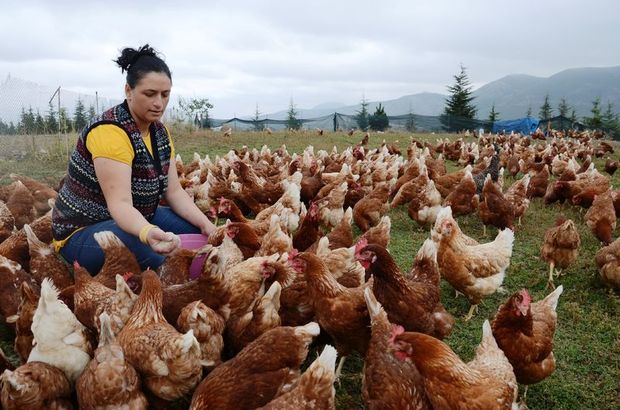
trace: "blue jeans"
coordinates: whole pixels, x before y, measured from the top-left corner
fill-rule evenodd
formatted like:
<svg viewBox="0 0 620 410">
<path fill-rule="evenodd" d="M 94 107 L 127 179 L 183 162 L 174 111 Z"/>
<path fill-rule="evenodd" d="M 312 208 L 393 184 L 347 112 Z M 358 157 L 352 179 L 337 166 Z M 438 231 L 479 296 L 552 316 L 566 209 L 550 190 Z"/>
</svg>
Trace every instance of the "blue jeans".
<svg viewBox="0 0 620 410">
<path fill-rule="evenodd" d="M 111 219 L 84 228 L 74 234 L 65 245 L 61 248 L 60 253 L 65 260 L 71 264 L 77 260 L 81 266 L 88 270 L 91 275 L 97 275 L 104 262 L 104 253 L 94 238 L 94 233 L 104 231 L 112 231 L 136 257 L 141 269 L 156 269 L 164 262 L 165 257 L 153 251 L 149 246 L 142 243 L 139 238 L 124 231 Z M 165 231 L 177 234 L 200 233 L 200 229 L 194 226 L 176 214 L 168 207 L 159 206 L 150 222 Z"/>
</svg>

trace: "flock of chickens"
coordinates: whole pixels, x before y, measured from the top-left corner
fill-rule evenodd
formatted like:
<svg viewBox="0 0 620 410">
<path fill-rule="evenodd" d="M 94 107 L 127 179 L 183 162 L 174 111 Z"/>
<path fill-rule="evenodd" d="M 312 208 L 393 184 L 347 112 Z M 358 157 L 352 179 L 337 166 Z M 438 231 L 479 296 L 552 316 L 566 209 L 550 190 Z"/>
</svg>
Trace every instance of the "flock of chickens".
<svg viewBox="0 0 620 410">
<path fill-rule="evenodd" d="M 450 335 L 456 322 L 440 300 L 441 277 L 471 302 L 470 319 L 480 301 L 500 289 L 512 255 L 515 223 L 526 215 L 531 197 L 542 197 L 546 204 L 558 201 L 589 208 L 584 220 L 604 246 L 595 257 L 604 283 L 620 287 L 620 242 L 611 240 L 620 206 L 620 191 L 612 190 L 609 179 L 595 168 L 591 158 L 614 152 L 612 145 L 583 133 L 539 142 L 519 135 L 482 135 L 473 142 L 440 140 L 435 144 L 410 141 L 403 156 L 395 143 L 367 149 L 368 137 L 341 152 L 306 149 L 301 154 L 289 153 L 284 145 L 276 150 L 234 150 L 214 160 L 196 155 L 187 166 L 177 157 L 177 170 L 183 185 L 200 209 L 220 224 L 205 247 L 197 250 L 180 249 L 155 271 L 141 271 L 135 258 L 111 231 L 95 235 L 107 258 L 101 271 L 93 278 L 77 263 L 70 267 L 52 251 L 50 210 L 57 190 L 27 177 L 13 174 L 14 184 L 0 187 L 0 314 L 15 331 L 14 349 L 22 364 L 16 368 L 2 355 L 1 402 L 3 409 L 127 409 L 164 408 L 168 403 L 191 395 L 190 409 L 335 409 L 335 384 L 346 356 L 356 352 L 364 358 L 362 397 L 368 409 L 516 409 L 518 383 L 528 386 L 544 379 L 554 372 L 553 337 L 557 322 L 556 307 L 563 288 L 552 283 L 556 268 L 564 269 L 578 257 L 580 238 L 573 221 L 561 217 L 546 232 L 541 256 L 550 264 L 549 286 L 556 289 L 536 303 L 524 288 L 506 299 L 491 322 L 485 321 L 474 359 L 466 364 L 441 340 Z M 387 211 L 403 204 L 416 223 L 430 227 L 431 234 L 418 251 L 409 273 L 400 269 L 389 252 L 391 222 Z M 477 212 L 483 224 L 499 228 L 495 240 L 481 244 L 461 231 L 456 217 Z M 320 345 L 321 354 L 302 372 L 311 346 Z M 196 257 L 202 262 L 200 277 L 190 280 L 189 269 Z M 505 173 L 523 176 L 510 187 L 503 187 Z M 609 159 L 604 168 L 611 175 L 619 164 Z M 453 161 L 461 168 L 448 174 L 445 161 Z M 354 239 L 352 223 L 363 232 Z"/>
</svg>

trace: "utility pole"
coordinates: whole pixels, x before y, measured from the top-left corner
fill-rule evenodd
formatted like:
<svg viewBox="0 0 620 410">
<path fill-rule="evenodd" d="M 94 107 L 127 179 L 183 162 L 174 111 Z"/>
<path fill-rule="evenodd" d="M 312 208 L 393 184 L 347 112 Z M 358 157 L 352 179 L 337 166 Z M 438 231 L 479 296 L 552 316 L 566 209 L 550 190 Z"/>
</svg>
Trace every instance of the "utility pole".
<svg viewBox="0 0 620 410">
<path fill-rule="evenodd" d="M 96 113 L 98 116 L 99 112 L 98 95 L 98 91 L 97 90 L 95 94 L 96 100 Z"/>
</svg>

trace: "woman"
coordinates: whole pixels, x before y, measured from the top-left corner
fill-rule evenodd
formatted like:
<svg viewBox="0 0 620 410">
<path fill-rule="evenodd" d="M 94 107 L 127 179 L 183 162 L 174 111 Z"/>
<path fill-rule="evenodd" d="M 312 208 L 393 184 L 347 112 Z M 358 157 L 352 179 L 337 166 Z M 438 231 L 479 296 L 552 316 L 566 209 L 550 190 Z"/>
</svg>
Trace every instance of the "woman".
<svg viewBox="0 0 620 410">
<path fill-rule="evenodd" d="M 104 263 L 104 253 L 92 236 L 97 232 L 112 230 L 135 255 L 142 269 L 156 268 L 162 264 L 166 256 L 179 247 L 178 233 L 202 233 L 208 235 L 215 227 L 197 207 L 180 185 L 176 171 L 174 148 L 167 129 L 160 121 L 170 98 L 171 76 L 168 66 L 148 44 L 138 49 L 125 48 L 116 62 L 126 74 L 125 101 L 93 119 L 81 132 L 69 163 L 68 174 L 57 198 L 52 217 L 54 243 L 57 251 L 69 262 L 77 261 L 94 276 Z M 158 206 L 163 198 L 170 207 Z"/>
</svg>

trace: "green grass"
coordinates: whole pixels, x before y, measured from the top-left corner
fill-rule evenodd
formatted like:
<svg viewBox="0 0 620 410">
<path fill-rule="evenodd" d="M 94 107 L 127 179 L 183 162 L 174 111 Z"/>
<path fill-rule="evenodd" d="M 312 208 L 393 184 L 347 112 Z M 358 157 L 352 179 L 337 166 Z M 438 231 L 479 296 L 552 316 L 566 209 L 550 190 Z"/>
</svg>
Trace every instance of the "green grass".
<svg viewBox="0 0 620 410">
<path fill-rule="evenodd" d="M 483 300 L 477 315 L 469 322 L 462 321 L 470 305 L 464 297 L 455 299 L 453 290 L 447 283 L 441 282 L 442 300 L 447 310 L 455 316 L 456 324 L 452 335 L 445 340 L 465 361 L 470 360 L 480 339 L 483 320 L 492 318 L 499 305 L 511 294 L 522 287 L 527 287 L 536 301 L 549 293 L 545 289 L 548 266 L 539 256 L 545 230 L 552 225 L 558 213 L 563 213 L 576 222 L 582 241 L 579 257 L 556 281 L 556 285 L 562 284 L 565 289 L 558 306 L 559 324 L 555 339 L 556 371 L 551 377 L 529 388 L 527 402 L 530 409 L 620 409 L 620 299 L 617 292 L 610 292 L 601 284 L 593 258 L 600 245 L 584 223 L 584 213 L 574 207 L 557 205 L 544 206 L 541 198 L 532 201 L 521 226 L 516 227 L 513 255 L 504 284 L 505 294 L 497 293 Z M 273 150 L 285 143 L 290 152 L 300 152 L 308 145 L 329 150 L 334 146 L 340 149 L 358 142 L 362 136 L 359 132 L 350 137 L 342 133 L 327 133 L 321 137 L 314 132 L 291 134 L 285 132 L 265 133 L 234 132 L 230 138 L 214 132 L 198 132 L 193 134 L 174 135 L 176 148 L 186 162 L 190 161 L 194 152 L 213 157 L 244 145 L 259 149 L 265 144 Z M 8 137 L 0 137 L 0 148 L 18 146 L 25 153 L 22 159 L 7 158 L 5 149 L 0 150 L 0 184 L 8 183 L 8 172 L 17 172 L 54 182 L 64 174 L 66 166 L 63 141 L 54 136 L 36 141 L 37 150 L 29 149 L 32 141 L 7 142 Z M 390 211 L 392 226 L 390 250 L 402 270 L 409 270 L 414 257 L 422 243 L 429 235 L 428 230 L 419 226 L 407 216 L 406 206 Z M 364 408 L 361 396 L 361 372 L 364 359 L 353 355 L 345 363 L 343 376 L 336 393 L 338 410 Z M 480 241 L 487 242 L 494 238 L 496 229 L 487 229 L 487 237 L 482 237 L 482 226 L 477 214 L 458 218 L 459 224 L 464 232 Z M 385 139 L 389 141 L 399 140 L 404 154 L 410 134 L 386 133 L 371 135 L 369 146 L 376 147 Z M 0 328 L 5 352 L 10 342 L 10 332 Z M 445 135 L 419 135 L 414 138 L 432 141 Z M 612 177 L 612 185 L 619 187 L 620 173 Z M 602 170 L 603 161 L 596 160 L 597 169 Z M 506 178 L 505 187 L 512 183 L 512 178 Z M 618 159 L 617 153 L 611 157 Z"/>
</svg>

